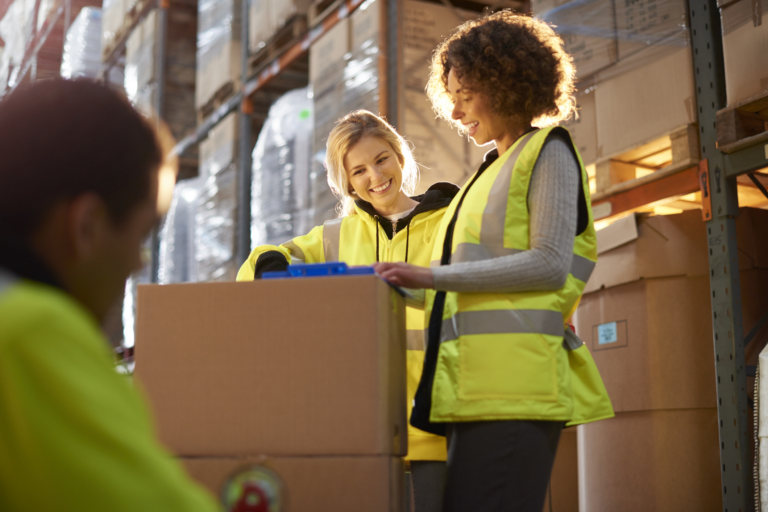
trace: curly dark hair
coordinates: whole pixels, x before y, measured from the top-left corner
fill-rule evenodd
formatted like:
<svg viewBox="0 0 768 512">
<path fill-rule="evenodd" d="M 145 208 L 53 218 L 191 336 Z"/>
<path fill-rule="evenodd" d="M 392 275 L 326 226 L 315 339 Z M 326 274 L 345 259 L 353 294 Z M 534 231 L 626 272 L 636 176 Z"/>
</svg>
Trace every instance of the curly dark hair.
<svg viewBox="0 0 768 512">
<path fill-rule="evenodd" d="M 543 21 L 504 10 L 465 22 L 454 30 L 434 51 L 426 90 L 436 114 L 463 130 L 461 123 L 450 119 L 454 104 L 447 90 L 448 76 L 452 69 L 463 86 L 486 96 L 495 110 L 502 116 L 516 122 L 542 127 L 559 123 L 575 113 L 574 84 L 575 70 L 570 56 L 564 51 L 562 41 L 550 26 Z"/>
</svg>

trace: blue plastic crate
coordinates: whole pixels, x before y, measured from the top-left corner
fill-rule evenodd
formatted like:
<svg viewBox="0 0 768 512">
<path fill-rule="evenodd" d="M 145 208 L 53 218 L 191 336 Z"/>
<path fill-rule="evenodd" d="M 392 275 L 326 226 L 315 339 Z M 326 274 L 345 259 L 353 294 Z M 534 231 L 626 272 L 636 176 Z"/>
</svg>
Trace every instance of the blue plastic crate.
<svg viewBox="0 0 768 512">
<path fill-rule="evenodd" d="M 372 267 L 349 267 L 345 262 L 332 262 L 328 263 L 304 264 L 289 265 L 287 271 L 277 272 L 264 272 L 261 279 L 273 279 L 303 277 L 319 277 L 349 275 L 372 275 L 376 273 Z"/>
</svg>

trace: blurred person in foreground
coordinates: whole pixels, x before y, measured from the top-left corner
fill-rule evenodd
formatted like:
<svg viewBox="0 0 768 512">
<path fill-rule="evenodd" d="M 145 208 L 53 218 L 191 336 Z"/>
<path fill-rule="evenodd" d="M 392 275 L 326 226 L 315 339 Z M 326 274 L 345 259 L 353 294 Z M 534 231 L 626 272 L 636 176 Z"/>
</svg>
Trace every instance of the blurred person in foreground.
<svg viewBox="0 0 768 512">
<path fill-rule="evenodd" d="M 0 102 L 0 511 L 215 511 L 219 508 L 208 494 L 195 484 L 156 440 L 146 404 L 126 378 L 115 372 L 108 343 L 98 325 L 123 291 L 128 274 L 140 268 L 140 246 L 158 220 L 176 174 L 164 166 L 161 147 L 153 129 L 119 94 L 93 81 L 50 80 L 16 91 Z"/>
</svg>

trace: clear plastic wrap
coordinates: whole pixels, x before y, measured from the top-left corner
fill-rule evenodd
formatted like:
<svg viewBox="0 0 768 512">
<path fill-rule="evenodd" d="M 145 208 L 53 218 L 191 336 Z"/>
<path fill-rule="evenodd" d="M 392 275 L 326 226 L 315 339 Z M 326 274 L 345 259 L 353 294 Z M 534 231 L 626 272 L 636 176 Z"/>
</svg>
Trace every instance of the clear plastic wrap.
<svg viewBox="0 0 768 512">
<path fill-rule="evenodd" d="M 609 78 L 653 62 L 675 51 L 689 46 L 688 28 L 686 24 L 687 12 L 685 0 L 635 0 L 629 3 L 613 0 L 573 0 L 566 2 L 546 0 L 532 2 L 533 13 L 539 18 L 553 25 L 564 42 L 565 50 L 573 57 L 578 79 L 583 80 L 591 76 L 597 81 Z"/>
<path fill-rule="evenodd" d="M 310 47 L 310 86 L 312 93 L 314 124 L 312 147 L 312 159 L 310 173 L 310 224 L 319 225 L 325 221 L 337 217 L 335 209 L 338 201 L 328 185 L 326 172 L 323 163 L 325 158 L 327 137 L 335 125 L 336 121 L 350 111 L 344 101 L 346 63 L 351 57 L 349 50 L 349 18 L 344 18 Z"/>
<path fill-rule="evenodd" d="M 286 93 L 272 105 L 253 152 L 252 194 L 251 211 L 251 242 L 253 247 L 266 244 L 277 245 L 309 231 L 312 227 L 309 210 L 310 203 L 308 183 L 313 126 L 313 103 L 307 87 Z"/>
<path fill-rule="evenodd" d="M 200 187 L 195 209 L 195 238 L 194 261 L 190 270 L 190 281 L 234 280 L 239 263 L 234 260 L 236 243 L 237 169 L 236 149 L 238 141 L 237 113 L 231 113 L 209 132 L 207 139 L 200 143 Z"/>
<path fill-rule="evenodd" d="M 16 77 L 28 42 L 32 31 L 32 24 L 35 0 L 15 0 L 10 5 L 5 15 L 0 21 L 0 37 L 5 43 L 4 51 L 0 61 L 0 90 L 4 90 L 5 86 L 15 86 Z"/>
<path fill-rule="evenodd" d="M 174 192 L 174 196 L 160 234 L 159 263 L 158 280 L 160 284 L 178 283 L 191 281 L 196 277 L 192 274 L 195 267 L 195 216 L 201 191 L 202 181 L 199 177 L 177 182 Z"/>
<path fill-rule="evenodd" d="M 101 9 L 93 7 L 84 7 L 77 16 L 67 32 L 62 59 L 61 76 L 65 78 L 85 77 L 96 78 L 101 68 L 101 56 L 102 14 Z M 121 68 L 115 67 L 110 72 L 110 82 L 122 85 L 124 80 Z"/>
<path fill-rule="evenodd" d="M 153 108 L 154 91 L 156 87 L 155 80 L 155 51 L 157 36 L 157 10 L 153 9 L 148 14 L 137 26 L 127 39 L 126 46 L 126 59 L 124 81 L 126 94 L 132 103 L 139 109 L 146 112 L 151 112 Z"/>
<path fill-rule="evenodd" d="M 238 268 L 238 263 L 235 259 L 235 230 L 236 224 L 235 219 L 237 203 L 236 190 L 237 166 L 231 165 L 218 173 L 204 178 L 195 213 L 195 259 L 192 274 L 195 281 L 234 281 Z"/>
<path fill-rule="evenodd" d="M 129 348 L 134 346 L 135 342 L 135 325 L 137 306 L 137 288 L 139 284 L 146 284 L 151 282 L 151 266 L 148 262 L 142 269 L 130 275 L 126 282 L 122 312 L 122 319 L 124 339 L 123 346 Z M 150 262 L 151 244 L 151 237 L 143 242 L 142 249 L 143 261 Z"/>
<path fill-rule="evenodd" d="M 240 34 L 241 0 L 201 0 L 198 4 L 197 63 L 196 105 L 200 107 L 207 103 L 216 92 L 230 80 L 238 80 L 240 73 Z"/>
<path fill-rule="evenodd" d="M 264 47 L 276 32 L 281 28 L 296 14 L 305 15 L 313 0 L 249 0 L 249 47 L 252 53 Z"/>
</svg>

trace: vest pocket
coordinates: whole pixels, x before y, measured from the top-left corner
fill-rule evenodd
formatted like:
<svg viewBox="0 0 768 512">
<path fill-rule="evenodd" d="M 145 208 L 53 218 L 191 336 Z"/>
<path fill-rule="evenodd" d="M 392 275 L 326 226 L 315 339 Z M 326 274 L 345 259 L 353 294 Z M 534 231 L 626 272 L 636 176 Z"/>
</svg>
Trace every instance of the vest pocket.
<svg viewBox="0 0 768 512">
<path fill-rule="evenodd" d="M 503 399 L 549 401 L 556 402 L 558 398 L 557 387 L 557 366 L 556 349 L 562 340 L 540 334 L 484 334 L 463 336 L 459 340 L 459 376 L 458 395 L 459 399 Z"/>
</svg>

